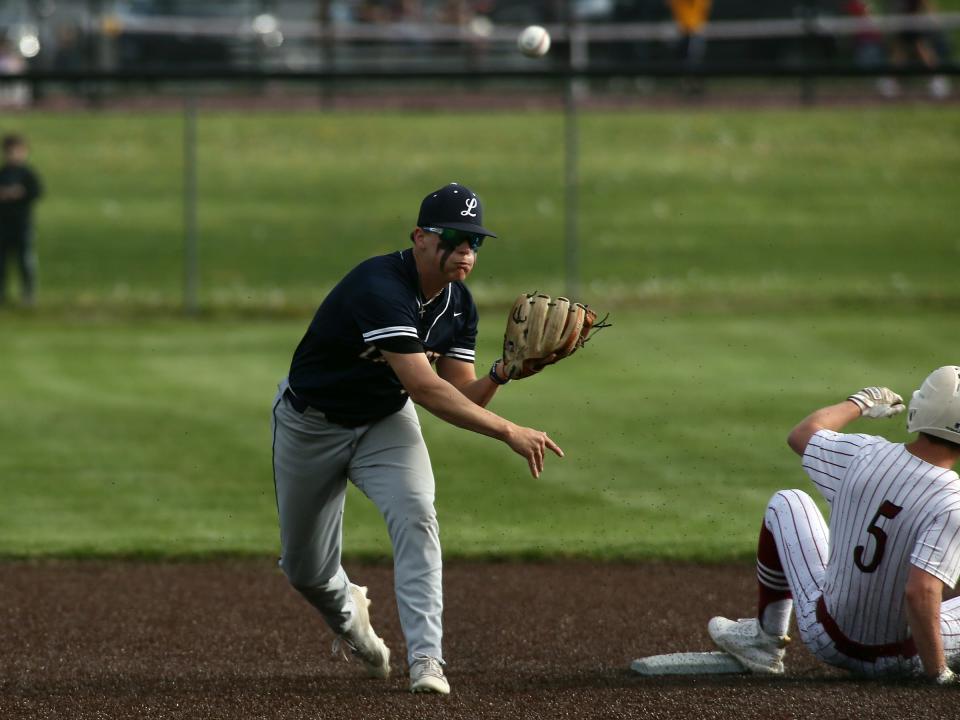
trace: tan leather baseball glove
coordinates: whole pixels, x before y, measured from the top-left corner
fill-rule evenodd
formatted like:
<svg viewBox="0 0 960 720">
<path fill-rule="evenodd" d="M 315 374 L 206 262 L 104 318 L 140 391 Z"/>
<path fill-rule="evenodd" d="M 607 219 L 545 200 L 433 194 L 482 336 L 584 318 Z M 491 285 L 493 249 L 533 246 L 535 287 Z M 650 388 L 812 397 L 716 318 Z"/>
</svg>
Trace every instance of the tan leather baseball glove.
<svg viewBox="0 0 960 720">
<path fill-rule="evenodd" d="M 533 292 L 520 295 L 514 304 L 508 317 L 503 346 L 503 358 L 504 372 L 512 379 L 525 378 L 540 371 L 545 367 L 571 355 L 588 341 L 594 332 L 610 325 L 606 320 L 608 316 L 599 321 L 595 312 L 582 303 L 575 303 L 563 297 L 552 298 L 548 295 Z"/>
</svg>

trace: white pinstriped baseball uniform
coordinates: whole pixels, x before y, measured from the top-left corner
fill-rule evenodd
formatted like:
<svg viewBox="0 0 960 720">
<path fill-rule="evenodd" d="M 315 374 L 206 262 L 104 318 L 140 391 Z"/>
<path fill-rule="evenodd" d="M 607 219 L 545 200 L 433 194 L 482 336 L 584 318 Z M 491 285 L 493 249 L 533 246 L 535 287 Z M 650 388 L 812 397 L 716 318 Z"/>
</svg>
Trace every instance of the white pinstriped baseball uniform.
<svg viewBox="0 0 960 720">
<path fill-rule="evenodd" d="M 954 588 L 960 575 L 960 480 L 954 471 L 932 465 L 911 454 L 903 445 L 875 436 L 820 430 L 810 439 L 803 456 L 803 468 L 831 507 L 829 530 L 810 496 L 798 490 L 781 491 L 772 498 L 763 521 L 776 540 L 784 575 L 758 564 L 759 582 L 777 591 L 786 582 L 794 596 L 798 628 L 802 639 L 814 655 L 827 663 L 869 675 L 920 671 L 920 662 L 909 634 L 904 590 L 911 565 L 918 567 Z M 960 661 L 960 597 L 942 604 L 941 627 L 946 658 L 951 665 Z"/>
</svg>

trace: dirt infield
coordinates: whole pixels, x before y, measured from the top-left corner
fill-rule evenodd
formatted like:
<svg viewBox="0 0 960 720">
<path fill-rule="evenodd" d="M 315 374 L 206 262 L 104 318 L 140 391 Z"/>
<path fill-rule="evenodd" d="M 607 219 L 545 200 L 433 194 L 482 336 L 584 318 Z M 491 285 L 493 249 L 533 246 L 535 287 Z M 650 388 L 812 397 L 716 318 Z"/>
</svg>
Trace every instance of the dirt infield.
<svg viewBox="0 0 960 720">
<path fill-rule="evenodd" d="M 85 562 L 0 563 L 0 718 L 384 718 L 768 718 L 948 718 L 960 715 L 960 689 L 942 689 L 915 682 L 888 684 L 853 679 L 816 663 L 797 641 L 789 650 L 787 677 L 774 679 L 727 676 L 688 678 L 640 678 L 627 669 L 632 658 L 656 653 L 712 649 L 704 627 L 711 614 L 751 615 L 754 592 L 751 567 L 648 564 L 596 565 L 583 562 L 523 564 L 451 563 L 445 570 L 445 648 L 453 693 L 449 698 L 409 695 L 390 567 L 346 565 L 353 580 L 370 587 L 375 625 L 394 651 L 394 675 L 387 683 L 364 679 L 358 665 L 330 655 L 330 632 L 267 559 L 195 563 Z"/>
</svg>

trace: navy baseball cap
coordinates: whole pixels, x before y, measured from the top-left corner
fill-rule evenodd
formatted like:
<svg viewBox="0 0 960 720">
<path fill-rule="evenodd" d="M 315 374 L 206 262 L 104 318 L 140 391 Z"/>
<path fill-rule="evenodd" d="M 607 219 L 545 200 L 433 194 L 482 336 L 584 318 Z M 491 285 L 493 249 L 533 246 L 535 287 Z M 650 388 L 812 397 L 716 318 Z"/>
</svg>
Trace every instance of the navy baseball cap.
<svg viewBox="0 0 960 720">
<path fill-rule="evenodd" d="M 421 204 L 416 227 L 431 227 L 448 228 L 497 238 L 496 234 L 482 226 L 482 206 L 476 194 L 468 188 L 457 183 L 451 183 L 425 196 Z"/>
</svg>

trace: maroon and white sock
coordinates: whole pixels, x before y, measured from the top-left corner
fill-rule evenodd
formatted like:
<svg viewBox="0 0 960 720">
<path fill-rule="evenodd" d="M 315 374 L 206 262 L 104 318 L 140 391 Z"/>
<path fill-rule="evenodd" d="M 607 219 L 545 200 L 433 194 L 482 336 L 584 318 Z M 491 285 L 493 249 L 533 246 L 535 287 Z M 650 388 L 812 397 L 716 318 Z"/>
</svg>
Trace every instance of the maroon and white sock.
<svg viewBox="0 0 960 720">
<path fill-rule="evenodd" d="M 783 570 L 774 537 L 765 525 L 761 524 L 757 555 L 758 605 L 758 616 L 762 629 L 769 634 L 779 637 L 787 634 L 793 606 L 792 595 Z"/>
</svg>

